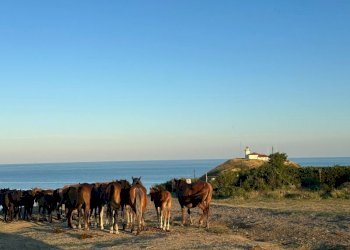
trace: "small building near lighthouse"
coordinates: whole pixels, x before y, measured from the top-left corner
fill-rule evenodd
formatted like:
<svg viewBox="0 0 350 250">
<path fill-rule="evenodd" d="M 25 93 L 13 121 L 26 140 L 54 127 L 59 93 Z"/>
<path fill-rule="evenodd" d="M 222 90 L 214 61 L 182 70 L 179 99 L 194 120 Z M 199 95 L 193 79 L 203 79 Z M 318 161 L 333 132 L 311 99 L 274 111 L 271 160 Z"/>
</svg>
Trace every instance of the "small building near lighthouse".
<svg viewBox="0 0 350 250">
<path fill-rule="evenodd" d="M 256 160 L 267 161 L 269 160 L 269 156 L 267 155 L 255 152 L 252 153 L 249 148 L 248 146 L 247 146 L 244 151 L 245 151 L 245 159 L 252 160 Z"/>
</svg>

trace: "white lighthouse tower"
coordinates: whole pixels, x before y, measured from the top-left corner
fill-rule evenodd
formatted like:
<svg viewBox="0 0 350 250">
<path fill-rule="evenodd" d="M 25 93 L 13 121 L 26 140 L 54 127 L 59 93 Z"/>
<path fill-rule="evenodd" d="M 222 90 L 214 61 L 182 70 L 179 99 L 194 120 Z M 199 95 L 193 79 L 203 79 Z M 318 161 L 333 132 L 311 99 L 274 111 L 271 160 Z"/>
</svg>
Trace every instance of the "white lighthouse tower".
<svg viewBox="0 0 350 250">
<path fill-rule="evenodd" d="M 244 151 L 245 151 L 245 158 L 248 159 L 249 159 L 249 155 L 251 152 L 248 146 L 247 146 Z"/>
</svg>

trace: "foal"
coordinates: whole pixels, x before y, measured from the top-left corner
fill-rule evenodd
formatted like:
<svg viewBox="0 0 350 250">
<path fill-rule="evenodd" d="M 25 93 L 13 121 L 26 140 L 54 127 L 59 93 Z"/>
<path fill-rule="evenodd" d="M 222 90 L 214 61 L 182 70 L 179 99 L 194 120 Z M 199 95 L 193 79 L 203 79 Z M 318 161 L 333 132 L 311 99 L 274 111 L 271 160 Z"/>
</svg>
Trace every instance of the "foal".
<svg viewBox="0 0 350 250">
<path fill-rule="evenodd" d="M 163 191 L 158 188 L 154 187 L 151 187 L 150 190 L 151 201 L 153 201 L 156 209 L 157 215 L 158 223 L 160 223 L 160 228 L 164 230 L 165 231 L 169 231 L 170 229 L 170 213 L 172 204 L 172 200 L 171 193 L 168 191 Z M 164 224 L 163 221 L 163 217 L 164 219 Z"/>
</svg>

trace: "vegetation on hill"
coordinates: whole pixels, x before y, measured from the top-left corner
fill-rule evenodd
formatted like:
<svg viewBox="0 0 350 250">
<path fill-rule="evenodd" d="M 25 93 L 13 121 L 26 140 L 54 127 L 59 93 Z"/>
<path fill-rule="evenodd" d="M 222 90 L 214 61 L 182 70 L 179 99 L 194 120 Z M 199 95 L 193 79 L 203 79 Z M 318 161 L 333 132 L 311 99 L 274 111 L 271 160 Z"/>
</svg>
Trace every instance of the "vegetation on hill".
<svg viewBox="0 0 350 250">
<path fill-rule="evenodd" d="M 321 190 L 323 196 L 331 196 L 335 189 L 340 189 L 350 181 L 350 167 L 339 167 L 341 166 L 319 168 L 313 167 L 302 168 L 296 167 L 288 161 L 286 153 L 276 153 L 270 155 L 269 161 L 261 164 L 259 167 L 245 168 L 239 171 L 232 171 L 233 168 L 226 167 L 225 171 L 217 172 L 218 174 L 212 183 L 216 191 L 216 197 L 230 197 L 253 191 L 260 191 L 289 190 L 306 190 L 317 191 Z M 347 187 L 342 189 L 346 191 L 339 195 L 345 198 L 350 198 L 350 193 Z M 221 165 L 215 169 L 221 168 L 225 165 Z"/>
<path fill-rule="evenodd" d="M 214 188 L 214 196 L 217 198 L 227 198 L 231 197 L 250 198 L 308 198 L 306 199 L 315 198 L 327 198 L 329 197 L 350 199 L 350 166 L 318 167 L 301 167 L 297 164 L 287 159 L 287 154 L 278 152 L 270 155 L 268 162 L 258 160 L 234 159 L 226 161 L 208 172 L 208 179 L 212 184 Z M 160 188 L 172 191 L 172 179 L 166 182 L 158 185 Z M 200 180 L 205 180 L 205 176 L 201 176 Z M 192 179 L 193 183 L 199 179 Z"/>
<path fill-rule="evenodd" d="M 211 170 L 207 173 L 208 179 L 209 180 L 218 176 L 223 173 L 234 172 L 236 173 L 244 171 L 249 171 L 247 170 L 258 168 L 265 164 L 266 162 L 259 160 L 251 160 L 243 158 L 234 158 L 236 159 L 231 159 L 217 166 L 213 169 Z M 291 161 L 287 159 L 285 159 L 284 164 L 295 168 L 300 168 L 300 165 Z M 205 175 L 204 175 L 199 179 L 201 180 L 205 180 Z"/>
</svg>

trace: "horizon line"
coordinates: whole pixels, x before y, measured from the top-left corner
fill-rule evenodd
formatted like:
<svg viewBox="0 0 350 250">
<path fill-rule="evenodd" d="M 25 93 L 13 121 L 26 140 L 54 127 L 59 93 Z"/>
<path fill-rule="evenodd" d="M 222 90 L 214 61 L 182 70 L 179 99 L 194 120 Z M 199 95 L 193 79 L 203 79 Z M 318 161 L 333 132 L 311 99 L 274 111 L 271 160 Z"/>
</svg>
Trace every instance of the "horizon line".
<svg viewBox="0 0 350 250">
<path fill-rule="evenodd" d="M 89 163 L 98 163 L 119 162 L 142 162 L 163 161 L 190 161 L 211 160 L 227 160 L 239 158 L 244 158 L 242 157 L 234 157 L 232 158 L 208 158 L 192 159 L 194 158 L 188 159 L 157 159 L 137 160 L 106 160 L 86 161 L 67 161 L 47 162 L 28 162 L 20 163 L 22 162 L 14 163 L 0 163 L 0 165 L 21 165 L 19 164 L 26 165 L 47 164 L 68 164 Z M 293 157 L 288 157 L 288 159 L 292 159 L 315 158 L 349 158 L 350 156 L 299 156 L 291 156 Z"/>
</svg>

